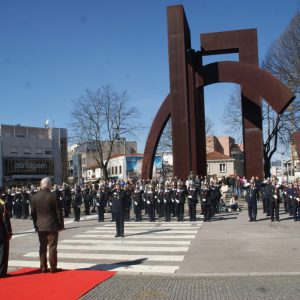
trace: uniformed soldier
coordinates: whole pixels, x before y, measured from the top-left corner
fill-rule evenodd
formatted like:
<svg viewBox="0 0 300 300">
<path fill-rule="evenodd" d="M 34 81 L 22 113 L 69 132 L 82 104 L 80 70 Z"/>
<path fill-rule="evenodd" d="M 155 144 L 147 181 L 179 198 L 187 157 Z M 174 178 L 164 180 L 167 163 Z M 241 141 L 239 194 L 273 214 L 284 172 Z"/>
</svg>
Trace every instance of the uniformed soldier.
<svg viewBox="0 0 300 300">
<path fill-rule="evenodd" d="M 9 216 L 8 209 L 5 202 L 1 197 L 0 200 L 0 278 L 7 277 L 8 262 L 9 254 L 9 240 L 11 239 L 12 233 L 12 229 Z"/>
<path fill-rule="evenodd" d="M 292 216 L 293 214 L 293 203 L 295 198 L 296 200 L 297 196 L 297 190 L 292 181 L 288 185 L 288 186 L 283 192 L 283 193 L 286 197 L 286 205 L 285 209 L 289 214 L 289 216 Z"/>
<path fill-rule="evenodd" d="M 123 190 L 121 190 L 121 187 L 119 183 L 116 183 L 112 193 L 111 202 L 112 200 L 112 212 L 114 216 L 116 224 L 116 233 L 115 237 L 124 237 L 124 211 L 125 211 L 124 207 L 125 195 Z"/>
<path fill-rule="evenodd" d="M 135 222 L 142 221 L 142 215 L 143 191 L 141 187 L 137 184 L 136 185 L 133 194 L 133 204 L 135 216 Z"/>
<path fill-rule="evenodd" d="M 163 183 L 160 183 L 159 185 L 159 189 L 157 191 L 157 210 L 158 218 L 163 218 L 164 216 L 164 187 Z"/>
<path fill-rule="evenodd" d="M 69 185 L 64 184 L 62 190 L 62 199 L 64 211 L 64 217 L 68 218 L 71 212 L 71 206 L 72 196 L 71 189 Z"/>
<path fill-rule="evenodd" d="M 72 204 L 74 215 L 74 221 L 80 222 L 80 210 L 82 202 L 82 195 L 81 190 L 79 186 L 77 186 L 72 196 Z"/>
<path fill-rule="evenodd" d="M 84 208 L 85 215 L 90 215 L 90 211 L 91 201 L 92 200 L 91 195 L 91 190 L 90 188 L 86 183 L 85 187 L 82 192 L 83 196 Z"/>
<path fill-rule="evenodd" d="M 204 184 L 204 187 L 202 192 L 202 196 L 203 208 L 204 222 L 210 222 L 212 217 L 213 211 L 212 205 L 214 197 L 213 192 L 214 194 L 214 186 L 210 187 L 206 184 Z"/>
<path fill-rule="evenodd" d="M 296 191 L 296 195 L 293 200 L 292 206 L 293 210 L 293 217 L 295 222 L 299 221 L 300 219 L 300 190 L 299 186 L 295 186 Z"/>
<path fill-rule="evenodd" d="M 181 180 L 178 180 L 177 187 L 178 187 L 175 194 L 175 204 L 177 219 L 177 221 L 183 221 L 184 219 L 184 206 L 186 197 L 188 193 L 187 194 L 187 189 L 186 187 Z"/>
<path fill-rule="evenodd" d="M 15 193 L 14 198 L 14 206 L 15 218 L 20 219 L 22 216 L 22 199 L 21 190 L 22 189 L 18 188 Z"/>
<path fill-rule="evenodd" d="M 146 199 L 146 203 L 148 207 L 149 221 L 151 222 L 155 222 L 155 210 L 156 206 L 157 194 L 155 191 L 155 187 L 153 184 L 149 184 L 147 188 L 146 195 L 145 194 Z"/>
<path fill-rule="evenodd" d="M 271 184 L 269 185 L 270 193 L 269 191 L 270 197 L 270 209 L 271 221 L 273 222 L 275 217 L 276 221 L 280 221 L 279 216 L 280 200 L 281 202 L 280 195 L 280 189 L 283 188 L 279 185 L 278 180 L 275 176 L 274 178 L 273 176 Z"/>
<path fill-rule="evenodd" d="M 198 202 L 198 198 L 199 190 L 197 186 L 192 182 L 189 183 L 188 192 L 188 198 L 189 216 L 189 220 L 192 221 L 196 221 L 196 207 Z"/>
<path fill-rule="evenodd" d="M 8 212 L 10 218 L 12 218 L 13 214 L 13 198 L 11 189 L 8 189 L 6 194 L 5 192 L 5 197 L 4 201 L 5 200 Z"/>
<path fill-rule="evenodd" d="M 164 208 L 165 220 L 166 222 L 170 222 L 171 218 L 171 204 L 173 192 L 171 188 L 171 187 L 168 182 L 165 184 L 164 199 Z"/>
<path fill-rule="evenodd" d="M 103 184 L 102 184 L 96 194 L 96 203 L 98 214 L 98 222 L 104 222 L 104 218 L 105 208 L 107 206 L 108 192 L 107 194 L 106 186 Z"/>
<path fill-rule="evenodd" d="M 251 181 L 249 186 L 247 186 L 246 195 L 246 201 L 248 205 L 248 210 L 249 222 L 251 222 L 256 221 L 257 215 L 257 203 L 258 199 L 257 197 L 258 193 L 257 192 L 257 188 L 254 181 Z"/>
</svg>

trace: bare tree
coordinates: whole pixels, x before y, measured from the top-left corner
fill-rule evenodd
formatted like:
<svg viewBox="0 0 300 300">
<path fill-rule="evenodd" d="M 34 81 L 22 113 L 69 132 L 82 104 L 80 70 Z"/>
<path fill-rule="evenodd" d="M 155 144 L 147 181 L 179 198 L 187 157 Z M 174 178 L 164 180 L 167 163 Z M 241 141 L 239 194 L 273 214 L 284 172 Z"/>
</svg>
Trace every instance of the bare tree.
<svg viewBox="0 0 300 300">
<path fill-rule="evenodd" d="M 296 127 L 296 119 L 299 125 L 299 105 L 290 106 L 284 113 L 280 115 L 276 113 L 266 101 L 262 101 L 262 113 L 263 135 L 264 170 L 266 178 L 270 176 L 271 160 L 278 149 L 278 145 L 282 145 L 287 150 L 288 150 L 287 146 L 291 143 L 292 135 Z M 233 92 L 233 93 L 225 110 L 223 118 L 228 133 L 231 134 L 240 144 L 243 135 L 242 128 L 241 102 L 239 88 Z"/>
<path fill-rule="evenodd" d="M 161 136 L 158 146 L 157 151 L 160 152 L 172 152 L 172 133 L 171 118 L 167 123 Z M 213 134 L 213 130 L 214 124 L 210 119 L 206 117 L 205 122 L 205 127 L 206 135 L 211 135 Z"/>
<path fill-rule="evenodd" d="M 286 30 L 272 46 L 268 52 L 266 58 L 262 64 L 262 68 L 266 70 L 283 82 L 297 95 L 300 91 L 300 13 L 297 13 Z M 262 101 L 263 136 L 264 166 L 265 176 L 270 176 L 271 160 L 278 148 L 279 144 L 283 146 L 288 150 L 288 146 L 292 141 L 292 133 L 299 128 L 300 114 L 300 107 L 299 100 L 296 99 L 286 110 L 283 114 L 279 115 L 264 101 Z M 233 93 L 225 110 L 223 120 L 227 128 L 227 132 L 231 133 L 238 141 L 242 141 L 242 120 L 241 109 L 240 90 L 236 89 Z"/>
<path fill-rule="evenodd" d="M 97 162 L 99 166 L 102 170 L 105 178 L 108 178 L 108 171 L 107 167 L 112 155 L 114 143 L 122 137 L 135 137 L 142 127 L 138 122 L 138 112 L 136 108 L 129 105 L 129 98 L 127 92 L 117 93 L 111 86 L 107 85 L 94 91 L 87 89 L 84 95 L 80 96 L 77 100 L 73 101 L 74 108 L 71 112 L 71 116 L 72 120 L 70 124 L 74 135 L 74 142 L 81 144 L 87 144 L 91 152 L 92 156 Z"/>
<path fill-rule="evenodd" d="M 262 64 L 262 67 L 270 72 L 280 80 L 283 82 L 297 95 L 300 91 L 300 11 L 295 16 L 291 21 L 289 25 L 285 31 L 273 44 L 269 50 L 267 54 L 265 59 Z"/>
</svg>

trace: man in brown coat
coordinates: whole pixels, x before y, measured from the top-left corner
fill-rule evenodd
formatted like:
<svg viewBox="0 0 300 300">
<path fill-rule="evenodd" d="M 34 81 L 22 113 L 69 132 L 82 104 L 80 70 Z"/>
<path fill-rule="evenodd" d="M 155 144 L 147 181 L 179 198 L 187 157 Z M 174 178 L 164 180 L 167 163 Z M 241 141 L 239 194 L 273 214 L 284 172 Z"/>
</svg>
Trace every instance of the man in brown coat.
<svg viewBox="0 0 300 300">
<path fill-rule="evenodd" d="M 38 233 L 40 245 L 39 253 L 40 257 L 40 264 L 41 272 L 45 273 L 48 271 L 47 264 L 47 248 L 49 245 L 49 256 L 50 272 L 54 273 L 61 270 L 57 268 L 57 247 L 59 231 L 64 230 L 64 222 L 63 218 L 62 209 L 54 194 L 50 192 L 52 187 L 51 178 L 47 177 L 42 179 L 40 184 L 41 190 L 33 196 L 32 205 L 32 217 L 35 229 Z"/>
</svg>

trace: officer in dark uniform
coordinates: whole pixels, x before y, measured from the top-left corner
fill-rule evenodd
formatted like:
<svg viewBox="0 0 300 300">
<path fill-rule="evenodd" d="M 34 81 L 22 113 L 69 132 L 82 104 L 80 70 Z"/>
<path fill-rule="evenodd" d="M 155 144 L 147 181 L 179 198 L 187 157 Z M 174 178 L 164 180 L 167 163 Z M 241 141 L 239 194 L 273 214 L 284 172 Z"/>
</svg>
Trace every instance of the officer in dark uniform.
<svg viewBox="0 0 300 300">
<path fill-rule="evenodd" d="M 80 222 L 80 210 L 82 202 L 82 195 L 81 190 L 79 186 L 77 186 L 72 197 L 72 205 L 74 213 L 74 221 Z"/>
<path fill-rule="evenodd" d="M 84 209 L 85 215 L 90 215 L 90 212 L 91 198 L 92 200 L 91 195 L 91 190 L 87 184 L 86 184 L 84 189 L 83 190 L 82 195 L 83 193 Z"/>
<path fill-rule="evenodd" d="M 64 184 L 63 186 L 62 193 L 62 197 L 64 212 L 64 217 L 68 218 L 71 212 L 71 203 L 72 195 L 70 187 L 68 185 Z"/>
<path fill-rule="evenodd" d="M 149 219 L 150 222 L 155 222 L 155 210 L 156 206 L 157 192 L 156 194 L 154 185 L 150 184 L 147 188 L 148 189 L 146 193 L 146 203 L 148 207 Z"/>
<path fill-rule="evenodd" d="M 198 202 L 198 195 L 199 191 L 197 186 L 193 183 L 190 183 L 189 187 L 188 188 L 188 201 L 189 213 L 189 217 L 190 221 L 196 221 L 196 206 Z"/>
<path fill-rule="evenodd" d="M 203 189 L 202 198 L 204 212 L 203 210 L 204 220 L 204 222 L 210 222 L 213 214 L 212 202 L 213 203 L 215 187 L 214 186 L 210 187 L 205 184 Z"/>
<path fill-rule="evenodd" d="M 107 202 L 108 194 L 106 190 L 106 188 L 104 184 L 102 184 L 96 194 L 96 203 L 98 214 L 98 222 L 104 222 L 104 218 L 105 208 L 107 206 Z"/>
<path fill-rule="evenodd" d="M 135 222 L 142 221 L 142 215 L 143 191 L 139 186 L 140 185 L 136 185 L 132 196 L 133 198 L 134 211 L 135 215 Z"/>
<path fill-rule="evenodd" d="M 0 278 L 7 277 L 8 262 L 9 254 L 9 240 L 11 239 L 12 233 L 12 229 L 10 221 L 10 219 L 8 211 L 6 204 L 4 200 L 0 198 Z"/>
<path fill-rule="evenodd" d="M 257 199 L 258 201 L 257 194 L 258 196 L 257 188 L 254 181 L 251 181 L 250 184 L 251 185 L 247 187 L 246 197 L 246 201 L 248 205 L 248 210 L 249 222 L 251 222 L 256 221 L 257 213 Z"/>
<path fill-rule="evenodd" d="M 22 197 L 20 188 L 19 187 L 16 191 L 16 192 L 14 196 L 14 206 L 15 218 L 20 219 L 22 215 Z"/>
<path fill-rule="evenodd" d="M 281 187 L 278 183 L 278 180 L 275 176 L 273 179 L 272 177 L 272 182 L 269 186 L 270 202 L 270 209 L 271 221 L 273 222 L 275 216 L 276 221 L 280 221 L 279 216 L 280 200 L 281 202 L 280 195 L 280 191 Z"/>
<path fill-rule="evenodd" d="M 170 222 L 171 220 L 171 204 L 172 200 L 173 192 L 169 183 L 168 182 L 165 184 L 164 199 L 164 204 L 165 216 L 165 220 L 166 222 Z"/>
<path fill-rule="evenodd" d="M 164 217 L 164 192 L 163 185 L 161 182 L 159 185 L 159 189 L 157 191 L 157 210 L 158 218 L 160 218 Z"/>
<path fill-rule="evenodd" d="M 300 219 L 300 190 L 299 186 L 295 186 L 296 194 L 294 198 L 292 203 L 293 217 L 295 222 L 299 221 Z"/>
<path fill-rule="evenodd" d="M 8 212 L 10 218 L 12 218 L 13 214 L 13 198 L 11 189 L 8 189 L 7 192 L 4 197 L 5 197 L 4 201 L 5 200 Z"/>
<path fill-rule="evenodd" d="M 177 187 L 178 185 L 178 187 L 175 194 L 175 204 L 177 219 L 177 221 L 183 221 L 184 213 L 184 206 L 186 197 L 188 193 L 187 194 L 187 189 L 183 182 L 180 180 L 179 179 Z"/>
<path fill-rule="evenodd" d="M 121 190 L 121 186 L 118 182 L 112 192 L 111 198 L 112 206 L 112 212 L 114 216 L 116 224 L 116 233 L 115 237 L 124 237 L 124 213 L 125 209 L 124 205 L 125 199 L 125 195 L 123 190 Z"/>
</svg>

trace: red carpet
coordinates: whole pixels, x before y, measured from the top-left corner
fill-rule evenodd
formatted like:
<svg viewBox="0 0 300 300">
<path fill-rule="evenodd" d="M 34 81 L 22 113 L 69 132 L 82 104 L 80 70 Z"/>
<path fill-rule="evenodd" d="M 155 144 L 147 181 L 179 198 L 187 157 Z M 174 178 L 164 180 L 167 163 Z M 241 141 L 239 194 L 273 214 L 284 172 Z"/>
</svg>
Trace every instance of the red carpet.
<svg viewBox="0 0 300 300">
<path fill-rule="evenodd" d="M 39 273 L 39 270 L 34 268 L 24 268 L 12 273 L 9 277 L 0 279 L 0 299 L 7 299 L 11 300 L 16 299 L 33 299 L 54 300 L 77 299 L 86 293 L 100 283 L 113 276 L 116 272 L 111 271 L 91 270 L 63 270 L 62 272 L 54 273 L 44 273 L 46 274 Z"/>
</svg>

